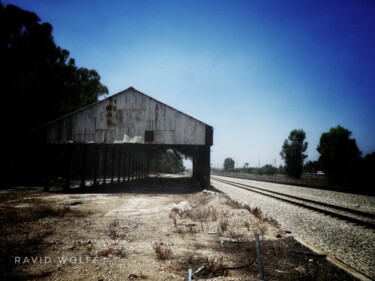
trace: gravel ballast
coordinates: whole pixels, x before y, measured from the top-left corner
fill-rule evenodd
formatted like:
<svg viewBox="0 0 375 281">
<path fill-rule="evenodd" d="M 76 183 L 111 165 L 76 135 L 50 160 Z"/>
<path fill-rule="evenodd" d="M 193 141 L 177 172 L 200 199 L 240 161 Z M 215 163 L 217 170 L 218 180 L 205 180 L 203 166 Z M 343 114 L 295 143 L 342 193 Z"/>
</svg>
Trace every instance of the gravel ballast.
<svg viewBox="0 0 375 281">
<path fill-rule="evenodd" d="M 233 199 L 249 205 L 252 207 L 259 207 L 267 216 L 276 220 L 284 230 L 292 231 L 292 235 L 321 250 L 331 257 L 339 260 L 367 276 L 375 280 L 375 234 L 374 230 L 361 227 L 315 212 L 268 197 L 212 180 L 211 183 L 215 188 L 225 193 Z M 224 179 L 285 193 L 328 203 L 356 209 L 371 213 L 375 213 L 375 198 L 367 196 L 350 194 L 300 187 L 239 179 L 220 177 Z"/>
</svg>

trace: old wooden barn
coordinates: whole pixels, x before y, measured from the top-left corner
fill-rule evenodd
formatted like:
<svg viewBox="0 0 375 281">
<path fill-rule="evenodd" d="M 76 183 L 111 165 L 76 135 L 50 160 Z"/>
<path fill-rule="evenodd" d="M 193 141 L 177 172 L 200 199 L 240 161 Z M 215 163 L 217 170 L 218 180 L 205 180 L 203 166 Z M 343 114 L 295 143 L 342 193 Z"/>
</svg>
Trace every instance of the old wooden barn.
<svg viewBox="0 0 375 281">
<path fill-rule="evenodd" d="M 89 178 L 93 185 L 104 185 L 108 183 L 121 183 L 149 176 L 149 162 L 159 150 L 174 150 L 177 158 L 181 154 L 192 159 L 193 167 L 193 177 L 199 181 L 202 187 L 207 187 L 209 183 L 210 171 L 210 148 L 213 144 L 213 127 L 206 124 L 155 99 L 131 87 L 125 90 L 38 128 L 33 131 L 33 138 L 40 145 L 34 152 L 39 154 L 32 156 L 43 160 L 42 171 L 47 183 L 53 176 L 60 175 L 66 181 L 63 188 L 68 189 L 72 186 L 72 179 L 79 179 L 82 189 Z"/>
</svg>

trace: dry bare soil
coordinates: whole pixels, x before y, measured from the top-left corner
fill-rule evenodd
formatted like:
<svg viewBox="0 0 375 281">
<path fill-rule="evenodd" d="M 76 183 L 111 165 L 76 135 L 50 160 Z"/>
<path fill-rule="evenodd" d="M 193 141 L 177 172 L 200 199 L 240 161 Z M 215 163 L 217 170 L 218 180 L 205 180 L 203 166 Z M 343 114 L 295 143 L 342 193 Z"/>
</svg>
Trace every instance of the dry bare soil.
<svg viewBox="0 0 375 281">
<path fill-rule="evenodd" d="M 335 267 L 325 260 L 324 256 L 317 255 L 297 242 L 289 232 L 280 228 L 276 222 L 269 218 L 258 209 L 243 205 L 213 190 L 200 190 L 196 182 L 189 178 L 154 178 L 114 188 L 110 186 L 105 188 L 89 189 L 85 192 L 62 193 L 59 189 L 53 189 L 49 192 L 43 192 L 41 188 L 21 188 L 0 193 L 0 206 L 2 230 L 0 244 L 0 280 L 188 280 L 188 269 L 192 268 L 193 280 L 260 280 L 259 265 L 256 254 L 255 235 L 259 235 L 264 269 L 264 280 L 356 280 L 345 272 Z"/>
</svg>

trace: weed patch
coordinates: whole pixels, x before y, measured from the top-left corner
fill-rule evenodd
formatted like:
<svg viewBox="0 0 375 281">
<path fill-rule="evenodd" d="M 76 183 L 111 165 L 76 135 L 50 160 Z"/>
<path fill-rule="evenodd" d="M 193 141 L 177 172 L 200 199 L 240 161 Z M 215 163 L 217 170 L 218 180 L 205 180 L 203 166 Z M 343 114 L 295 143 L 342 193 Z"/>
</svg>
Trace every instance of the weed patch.
<svg viewBox="0 0 375 281">
<path fill-rule="evenodd" d="M 262 210 L 258 207 L 250 207 L 249 205 L 245 205 L 245 209 L 247 210 L 259 220 L 265 219 L 264 218 L 264 216 Z"/>
<path fill-rule="evenodd" d="M 153 248 L 157 256 L 157 259 L 160 260 L 166 260 L 171 258 L 173 253 L 171 247 L 167 244 L 162 243 L 164 242 L 154 242 L 153 244 Z"/>
<path fill-rule="evenodd" d="M 229 224 L 229 219 L 226 217 L 224 217 L 219 220 L 218 225 L 219 233 L 223 233 L 228 230 Z"/>
</svg>

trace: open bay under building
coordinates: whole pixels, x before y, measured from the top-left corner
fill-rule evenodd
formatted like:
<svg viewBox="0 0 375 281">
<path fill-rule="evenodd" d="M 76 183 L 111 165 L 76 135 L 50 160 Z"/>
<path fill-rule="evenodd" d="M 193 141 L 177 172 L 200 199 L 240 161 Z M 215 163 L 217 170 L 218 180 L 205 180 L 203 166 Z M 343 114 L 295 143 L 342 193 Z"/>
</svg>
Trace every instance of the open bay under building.
<svg viewBox="0 0 375 281">
<path fill-rule="evenodd" d="M 38 142 L 38 149 L 34 149 L 32 158 L 38 158 L 38 163 L 44 163 L 40 168 L 48 183 L 51 177 L 60 176 L 65 180 L 64 189 L 70 189 L 73 179 L 79 182 L 82 187 L 89 178 L 94 186 L 104 184 L 108 182 L 124 182 L 149 176 L 150 160 L 161 150 L 173 150 L 177 157 L 182 154 L 191 159 L 193 167 L 192 176 L 198 180 L 202 188 L 208 187 L 210 182 L 210 148 L 213 144 L 213 127 L 202 122 L 130 87 L 125 90 L 38 128 L 33 131 L 34 146 Z"/>
</svg>

